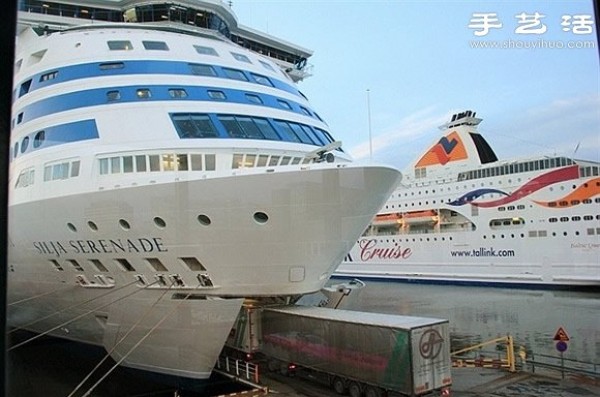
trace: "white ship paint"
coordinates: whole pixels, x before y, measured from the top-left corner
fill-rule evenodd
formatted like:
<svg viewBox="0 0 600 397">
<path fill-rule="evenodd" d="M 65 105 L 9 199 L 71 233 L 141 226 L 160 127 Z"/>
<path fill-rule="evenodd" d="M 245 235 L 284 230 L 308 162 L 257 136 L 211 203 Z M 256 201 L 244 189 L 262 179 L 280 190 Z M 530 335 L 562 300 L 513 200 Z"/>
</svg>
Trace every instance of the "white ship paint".
<svg viewBox="0 0 600 397">
<path fill-rule="evenodd" d="M 200 379 L 207 379 L 245 298 L 292 301 L 300 295 L 320 290 L 394 188 L 401 174 L 388 166 L 354 164 L 294 83 L 307 76 L 306 60 L 310 51 L 239 25 L 230 7 L 221 1 L 93 1 L 64 1 L 24 1 L 20 3 L 11 140 L 9 200 L 8 319 L 10 326 L 103 346 L 124 365 L 165 374 Z"/>
<path fill-rule="evenodd" d="M 481 120 L 471 110 L 453 116 L 450 122 L 442 126 L 443 136 L 403 172 L 403 180 L 335 273 L 341 276 L 382 278 L 418 282 L 500 285 L 544 288 L 573 287 L 598 288 L 600 284 L 600 169 L 599 163 L 557 156 L 499 160 L 477 129 Z"/>
</svg>

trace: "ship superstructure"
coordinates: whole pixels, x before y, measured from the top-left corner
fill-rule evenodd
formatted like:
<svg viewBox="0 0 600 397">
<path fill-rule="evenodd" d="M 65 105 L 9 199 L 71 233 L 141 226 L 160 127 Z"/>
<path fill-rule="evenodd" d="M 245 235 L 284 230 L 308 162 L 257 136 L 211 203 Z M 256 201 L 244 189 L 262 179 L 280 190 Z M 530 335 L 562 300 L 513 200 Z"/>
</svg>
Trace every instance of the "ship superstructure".
<svg viewBox="0 0 600 397">
<path fill-rule="evenodd" d="M 420 282 L 548 287 L 599 287 L 600 282 L 600 165 L 596 162 L 577 160 L 562 156 L 542 156 L 501 161 L 477 129 L 482 120 L 471 110 L 453 115 L 451 121 L 440 127 L 444 135 L 403 172 L 403 180 L 336 272 L 340 275 L 386 278 Z"/>
<path fill-rule="evenodd" d="M 239 26 L 230 7 L 221 1 L 122 1 L 21 1 L 15 67 L 9 191 L 9 324 L 15 327 L 101 345 L 125 365 L 166 374 L 202 379 L 208 377 L 245 297 L 291 303 L 301 295 L 320 290 L 395 186 L 400 174 L 390 167 L 354 164 L 294 83 L 307 75 L 306 60 L 310 51 Z"/>
</svg>

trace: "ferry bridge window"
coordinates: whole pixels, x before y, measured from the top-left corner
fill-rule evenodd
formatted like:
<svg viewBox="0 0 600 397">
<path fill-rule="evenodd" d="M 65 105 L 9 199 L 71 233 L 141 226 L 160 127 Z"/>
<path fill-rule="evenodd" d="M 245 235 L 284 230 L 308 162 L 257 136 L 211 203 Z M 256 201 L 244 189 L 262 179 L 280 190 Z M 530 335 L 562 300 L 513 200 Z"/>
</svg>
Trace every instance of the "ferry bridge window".
<svg viewBox="0 0 600 397">
<path fill-rule="evenodd" d="M 146 156 L 144 155 L 137 155 L 135 157 L 136 171 L 139 172 L 146 172 L 147 170 Z"/>
<path fill-rule="evenodd" d="M 149 164 L 149 168 L 150 172 L 156 172 L 160 171 L 160 159 L 159 155 L 150 155 L 148 156 Z"/>
<path fill-rule="evenodd" d="M 195 171 L 199 171 L 203 169 L 202 163 L 202 155 L 198 154 L 192 154 L 190 155 L 191 163 L 191 170 Z"/>
<path fill-rule="evenodd" d="M 259 59 L 259 63 L 266 69 L 275 72 L 275 70 L 272 65 L 264 61 L 260 60 Z"/>
<path fill-rule="evenodd" d="M 127 40 L 120 40 L 116 41 L 108 41 L 107 44 L 110 50 L 122 50 L 124 51 L 133 50 L 133 46 L 131 42 Z"/>
<path fill-rule="evenodd" d="M 126 173 L 130 173 L 134 172 L 133 163 L 133 157 L 131 156 L 123 156 L 122 160 L 123 162 L 123 172 Z"/>
<path fill-rule="evenodd" d="M 189 169 L 188 164 L 188 155 L 186 154 L 176 154 L 177 170 L 183 171 L 187 171 Z"/>
<path fill-rule="evenodd" d="M 171 117 L 178 133 L 181 138 L 210 138 L 217 137 L 218 135 L 216 128 L 208 115 L 196 114 L 173 114 Z"/>
</svg>

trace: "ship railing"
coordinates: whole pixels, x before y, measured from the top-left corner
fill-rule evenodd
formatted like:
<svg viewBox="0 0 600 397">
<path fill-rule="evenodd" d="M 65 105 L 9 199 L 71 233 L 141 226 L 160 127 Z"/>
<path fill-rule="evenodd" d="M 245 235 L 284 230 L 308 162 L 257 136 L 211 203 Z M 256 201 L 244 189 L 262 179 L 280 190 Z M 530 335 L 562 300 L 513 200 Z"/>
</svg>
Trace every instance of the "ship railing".
<svg viewBox="0 0 600 397">
<path fill-rule="evenodd" d="M 537 370 L 544 369 L 560 372 L 563 380 L 567 374 L 572 374 L 589 376 L 600 380 L 600 363 L 588 362 L 564 357 L 563 355 L 559 356 L 540 354 L 535 354 L 531 353 L 530 357 L 528 358 L 527 363 L 533 373 Z"/>
</svg>

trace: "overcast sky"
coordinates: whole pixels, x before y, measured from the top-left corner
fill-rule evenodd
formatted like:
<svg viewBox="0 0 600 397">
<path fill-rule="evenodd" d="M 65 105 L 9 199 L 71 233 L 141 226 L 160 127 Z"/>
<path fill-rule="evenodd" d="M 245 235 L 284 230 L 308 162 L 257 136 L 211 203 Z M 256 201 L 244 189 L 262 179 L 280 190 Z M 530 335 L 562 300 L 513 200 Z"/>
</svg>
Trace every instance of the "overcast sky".
<svg viewBox="0 0 600 397">
<path fill-rule="evenodd" d="M 299 84 L 314 108 L 328 123 L 333 134 L 356 159 L 369 159 L 369 130 L 367 96 L 369 90 L 373 152 L 373 160 L 403 168 L 440 137 L 438 127 L 454 112 L 471 109 L 484 119 L 479 128 L 501 158 L 561 154 L 582 158 L 600 161 L 600 101 L 598 52 L 592 0 L 547 1 L 468 1 L 436 0 L 393 1 L 339 0 L 335 1 L 233 0 L 233 7 L 240 24 L 263 31 L 314 51 L 309 63 L 313 65 L 313 75 Z M 510 48 L 479 48 L 485 45 L 505 46 Z"/>
</svg>

